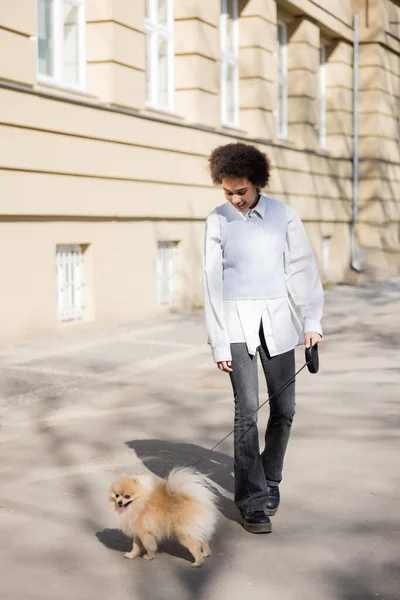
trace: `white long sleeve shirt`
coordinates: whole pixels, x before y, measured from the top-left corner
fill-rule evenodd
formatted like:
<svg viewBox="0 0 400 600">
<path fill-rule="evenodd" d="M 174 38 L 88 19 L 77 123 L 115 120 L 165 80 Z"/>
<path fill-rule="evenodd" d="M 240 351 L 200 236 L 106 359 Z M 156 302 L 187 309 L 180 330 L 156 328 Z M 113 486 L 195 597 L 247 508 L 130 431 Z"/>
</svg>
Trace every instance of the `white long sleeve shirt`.
<svg viewBox="0 0 400 600">
<path fill-rule="evenodd" d="M 231 360 L 230 343 L 246 343 L 249 353 L 254 355 L 260 343 L 259 333 L 261 321 L 265 338 L 270 355 L 274 356 L 285 352 L 304 342 L 304 334 L 308 331 L 315 331 L 322 335 L 321 322 L 323 307 L 323 292 L 316 260 L 302 223 L 297 214 L 289 205 L 285 205 L 287 218 L 287 231 L 285 249 L 282 259 L 284 265 L 285 281 L 290 297 L 286 296 L 262 299 L 228 300 L 223 298 L 223 251 L 221 243 L 221 223 L 216 209 L 207 217 L 204 252 L 203 289 L 205 318 L 209 341 L 215 362 Z M 238 213 L 247 223 L 252 219 L 268 219 L 268 203 L 272 201 L 262 194 L 256 206 L 245 215 Z M 266 264 L 269 258 L 266 254 L 265 258 Z"/>
</svg>

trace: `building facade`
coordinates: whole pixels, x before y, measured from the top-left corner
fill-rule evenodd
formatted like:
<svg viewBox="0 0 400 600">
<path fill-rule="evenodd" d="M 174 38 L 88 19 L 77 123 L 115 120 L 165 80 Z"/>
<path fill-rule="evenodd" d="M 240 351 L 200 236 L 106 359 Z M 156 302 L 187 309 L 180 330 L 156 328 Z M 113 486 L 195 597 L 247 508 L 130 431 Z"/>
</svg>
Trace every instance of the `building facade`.
<svg viewBox="0 0 400 600">
<path fill-rule="evenodd" d="M 1 336 L 5 341 L 93 320 L 105 322 L 146 317 L 167 309 L 201 305 L 201 277 L 204 224 L 208 212 L 223 199 L 220 191 L 212 188 L 206 160 L 215 146 L 239 140 L 251 142 L 267 153 L 274 167 L 268 195 L 292 204 L 303 219 L 326 281 L 383 277 L 400 274 L 400 1 L 391 0 L 125 0 L 1 0 L 0 5 L 0 216 Z M 359 15 L 358 69 L 354 69 L 355 15 Z M 355 141 L 360 161 L 353 171 Z"/>
</svg>

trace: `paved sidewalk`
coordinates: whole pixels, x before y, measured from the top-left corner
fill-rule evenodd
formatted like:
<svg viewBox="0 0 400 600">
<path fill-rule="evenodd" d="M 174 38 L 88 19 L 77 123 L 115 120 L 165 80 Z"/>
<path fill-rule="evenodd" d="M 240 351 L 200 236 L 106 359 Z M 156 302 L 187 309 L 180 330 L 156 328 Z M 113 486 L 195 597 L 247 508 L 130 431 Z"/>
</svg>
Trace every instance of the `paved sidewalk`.
<svg viewBox="0 0 400 600">
<path fill-rule="evenodd" d="M 399 396 L 400 376 L 400 281 L 359 288 L 342 286 L 326 290 L 325 338 L 321 350 L 321 372 L 314 376 L 303 370 L 297 381 L 298 407 L 282 485 L 283 504 L 274 520 L 271 536 L 251 536 L 235 522 L 237 515 L 232 500 L 232 437 L 211 454 L 208 450 L 232 428 L 232 403 L 229 379 L 212 365 L 201 313 L 113 327 L 87 326 L 66 331 L 59 335 L 0 350 L 0 597 L 12 600 L 173 600 L 400 600 L 400 471 L 399 466 L 400 420 Z M 107 487 L 115 475 L 150 470 L 162 475 L 174 464 L 192 464 L 196 461 L 216 485 L 221 497 L 221 520 L 213 544 L 214 553 L 202 570 L 190 569 L 189 556 L 176 544 L 166 543 L 154 561 L 125 561 L 122 553 L 130 544 L 115 528 L 107 504 Z M 264 427 L 268 413 L 267 406 L 259 415 Z M 298 349 L 298 367 L 303 363 L 303 349 Z"/>
</svg>

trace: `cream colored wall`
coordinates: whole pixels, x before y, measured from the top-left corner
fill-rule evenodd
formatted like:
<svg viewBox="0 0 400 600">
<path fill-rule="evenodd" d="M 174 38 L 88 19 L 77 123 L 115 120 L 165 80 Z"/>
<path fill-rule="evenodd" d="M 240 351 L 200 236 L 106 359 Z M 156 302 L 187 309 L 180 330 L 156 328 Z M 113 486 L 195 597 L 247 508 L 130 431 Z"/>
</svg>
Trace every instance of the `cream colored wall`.
<svg viewBox="0 0 400 600">
<path fill-rule="evenodd" d="M 205 215 L 223 199 L 221 192 L 211 185 L 206 161 L 213 147 L 240 139 L 264 139 L 259 147 L 269 155 L 273 168 L 268 195 L 292 204 L 303 218 L 319 262 L 323 237 L 330 237 L 331 261 L 328 280 L 341 281 L 348 276 L 352 185 L 352 4 L 344 0 L 315 3 L 305 0 L 277 3 L 273 0 L 240 0 L 240 124 L 238 133 L 220 127 L 218 1 L 175 0 L 175 114 L 169 116 L 145 110 L 144 2 L 125 0 L 87 0 L 87 90 L 80 95 L 36 83 L 36 43 L 28 37 L 36 34 L 36 18 L 33 0 L 22 0 L 26 9 L 17 11 L 14 0 L 0 2 L 0 78 L 36 89 L 34 94 L 0 87 L 0 178 L 1 200 L 0 229 L 0 277 L 9 283 L 0 297 L 0 330 L 5 337 L 35 334 L 56 328 L 55 244 L 76 243 L 85 245 L 85 318 L 101 321 L 132 319 L 157 313 L 155 266 L 157 241 L 178 241 L 178 306 L 201 305 L 201 266 Z M 360 219 L 356 231 L 358 244 L 365 249 L 364 259 L 373 277 L 400 273 L 399 49 L 391 23 L 399 8 L 388 0 L 370 0 L 370 26 L 366 29 L 365 2 L 354 2 L 361 20 L 360 73 Z M 289 140 L 277 141 L 273 111 L 276 103 L 276 22 L 278 15 L 289 23 Z M 318 118 L 317 88 L 318 50 L 321 43 L 327 43 L 327 151 L 320 150 L 315 124 Z M 196 123 L 211 128 L 206 131 L 190 126 Z"/>
<path fill-rule="evenodd" d="M 57 323 L 55 263 L 56 245 L 61 244 L 80 244 L 88 246 L 84 253 L 83 273 L 84 283 L 84 321 L 108 322 L 140 319 L 160 312 L 156 296 L 156 255 L 157 241 L 179 241 L 178 256 L 177 305 L 190 308 L 201 304 L 201 282 L 198 275 L 201 268 L 201 252 L 204 224 L 196 221 L 180 223 L 137 221 L 114 222 L 110 220 L 98 221 L 91 219 L 80 221 L 25 219 L 20 220 L 3 218 L 0 223 L 0 272 L 4 283 L 1 296 L 0 344 L 14 338 L 29 336 L 51 331 L 58 327 L 69 327 L 70 323 Z"/>
</svg>

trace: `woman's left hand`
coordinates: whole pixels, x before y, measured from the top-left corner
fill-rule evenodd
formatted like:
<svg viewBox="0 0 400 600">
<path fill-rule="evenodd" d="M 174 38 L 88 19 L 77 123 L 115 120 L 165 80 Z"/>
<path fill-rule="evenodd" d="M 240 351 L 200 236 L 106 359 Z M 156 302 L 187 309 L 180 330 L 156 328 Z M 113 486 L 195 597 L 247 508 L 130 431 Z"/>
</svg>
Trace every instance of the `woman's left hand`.
<svg viewBox="0 0 400 600">
<path fill-rule="evenodd" d="M 317 344 L 322 340 L 322 336 L 318 333 L 314 331 L 310 331 L 305 333 L 305 345 L 308 349 L 312 343 L 313 346 Z"/>
</svg>

